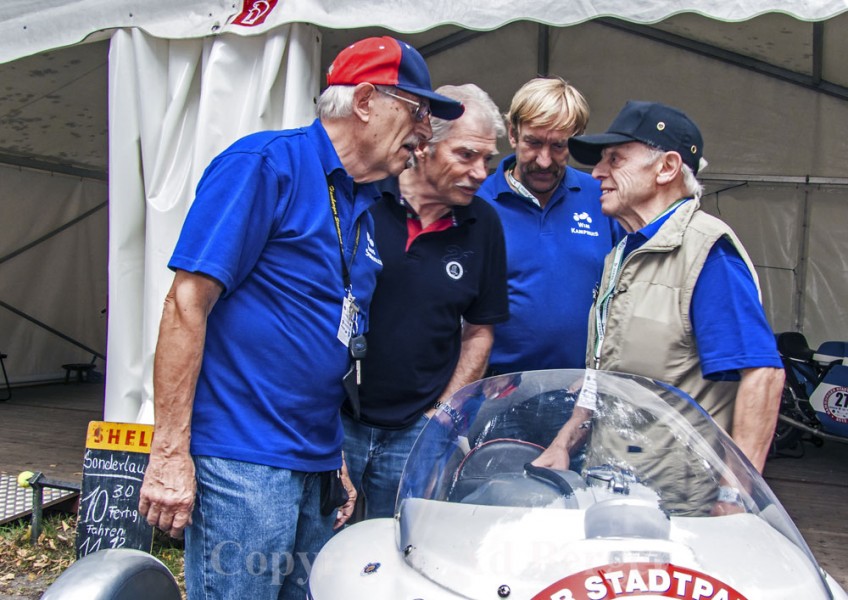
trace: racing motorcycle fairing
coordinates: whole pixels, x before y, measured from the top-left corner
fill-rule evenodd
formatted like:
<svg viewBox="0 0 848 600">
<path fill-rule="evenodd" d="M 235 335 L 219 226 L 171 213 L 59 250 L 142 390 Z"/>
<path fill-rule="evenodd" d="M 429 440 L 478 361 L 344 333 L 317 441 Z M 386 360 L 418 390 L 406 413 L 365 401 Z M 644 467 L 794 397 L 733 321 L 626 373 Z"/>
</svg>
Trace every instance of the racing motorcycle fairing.
<svg viewBox="0 0 848 600">
<path fill-rule="evenodd" d="M 409 457 L 398 492 L 395 518 L 367 521 L 346 528 L 326 545 L 314 563 L 309 583 L 311 599 L 446 599 L 596 600 L 627 597 L 755 600 L 836 598 L 848 600 L 848 596 L 820 570 L 804 540 L 770 489 L 725 433 L 686 394 L 664 384 L 632 375 L 578 370 L 556 370 L 503 375 L 479 381 L 460 390 L 425 426 Z M 571 415 L 576 405 L 592 408 L 585 444 L 573 450 L 568 471 L 532 465 Z M 722 487 L 739 489 L 740 501 L 736 515 L 711 516 Z"/>
</svg>

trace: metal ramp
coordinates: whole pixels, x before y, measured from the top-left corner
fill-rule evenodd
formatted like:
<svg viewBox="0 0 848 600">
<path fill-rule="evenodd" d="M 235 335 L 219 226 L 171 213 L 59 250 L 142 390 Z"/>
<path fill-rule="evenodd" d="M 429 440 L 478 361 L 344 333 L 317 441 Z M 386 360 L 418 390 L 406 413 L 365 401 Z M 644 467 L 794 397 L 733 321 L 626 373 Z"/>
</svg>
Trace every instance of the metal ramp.
<svg viewBox="0 0 848 600">
<path fill-rule="evenodd" d="M 17 483 L 17 475 L 12 475 L 0 471 L 0 525 L 28 516 L 32 513 L 33 507 L 32 503 L 33 495 L 33 489 L 19 487 Z M 71 499 L 79 494 L 78 492 L 48 488 L 44 488 L 42 508 L 47 508 Z"/>
</svg>

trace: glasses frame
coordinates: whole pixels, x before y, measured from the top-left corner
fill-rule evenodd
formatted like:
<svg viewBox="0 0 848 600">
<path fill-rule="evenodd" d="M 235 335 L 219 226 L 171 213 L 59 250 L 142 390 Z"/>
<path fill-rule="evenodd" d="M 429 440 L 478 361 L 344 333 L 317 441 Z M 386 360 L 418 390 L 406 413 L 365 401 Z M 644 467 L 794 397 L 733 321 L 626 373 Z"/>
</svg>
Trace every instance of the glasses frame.
<svg viewBox="0 0 848 600">
<path fill-rule="evenodd" d="M 433 114 L 432 113 L 430 106 L 422 100 L 417 102 L 376 86 L 377 91 L 393 98 L 404 102 L 414 107 L 413 111 L 411 112 L 416 122 L 422 122 Z"/>
</svg>

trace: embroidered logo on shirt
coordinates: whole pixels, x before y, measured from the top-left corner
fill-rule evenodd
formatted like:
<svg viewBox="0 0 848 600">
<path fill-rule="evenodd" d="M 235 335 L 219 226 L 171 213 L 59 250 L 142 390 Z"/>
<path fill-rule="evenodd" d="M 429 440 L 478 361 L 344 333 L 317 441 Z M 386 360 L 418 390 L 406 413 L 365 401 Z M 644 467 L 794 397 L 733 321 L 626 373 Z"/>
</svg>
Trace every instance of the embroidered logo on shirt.
<svg viewBox="0 0 848 600">
<path fill-rule="evenodd" d="M 375 243 L 372 237 L 369 232 L 366 232 L 367 245 L 365 252 L 366 256 L 374 262 L 382 267 L 384 265 L 379 257 L 378 257 Z"/>
<path fill-rule="evenodd" d="M 599 231 L 593 230 L 592 225 L 593 220 L 589 214 L 585 212 L 580 213 L 574 213 L 573 217 L 576 226 L 572 226 L 570 230 L 572 234 L 585 235 L 596 237 L 599 235 Z"/>
<path fill-rule="evenodd" d="M 462 278 L 464 274 L 464 268 L 461 263 L 464 258 L 473 254 L 473 251 L 466 251 L 458 246 L 449 246 L 447 249 L 447 254 L 443 257 L 442 262 L 445 263 L 445 269 L 447 274 L 451 279 L 458 280 Z"/>
<path fill-rule="evenodd" d="M 446 264 L 446 272 L 448 276 L 455 280 L 459 280 L 464 274 L 464 270 L 462 266 L 458 261 L 452 261 Z"/>
</svg>

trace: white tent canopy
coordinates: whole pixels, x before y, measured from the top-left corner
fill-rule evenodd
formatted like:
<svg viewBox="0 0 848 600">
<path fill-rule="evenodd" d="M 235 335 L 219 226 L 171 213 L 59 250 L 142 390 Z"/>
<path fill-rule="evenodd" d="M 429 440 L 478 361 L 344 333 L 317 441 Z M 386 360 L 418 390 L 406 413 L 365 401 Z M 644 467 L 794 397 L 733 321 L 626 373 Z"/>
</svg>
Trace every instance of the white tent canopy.
<svg viewBox="0 0 848 600">
<path fill-rule="evenodd" d="M 746 244 L 760 272 L 767 310 L 775 330 L 802 329 L 813 342 L 848 338 L 848 320 L 842 299 L 848 290 L 844 225 L 848 220 L 848 68 L 842 59 L 848 52 L 846 1 L 789 1 L 685 2 L 648 0 L 566 3 L 549 1 L 468 3 L 283 0 L 212 1 L 8 0 L 0 6 L 0 64 L 0 76 L 49 50 L 108 37 L 109 188 L 78 165 L 106 169 L 94 160 L 74 161 L 71 152 L 51 157 L 48 148 L 23 153 L 0 142 L 0 208 L 0 350 L 9 353 L 16 382 L 43 376 L 62 362 L 86 360 L 98 352 L 107 356 L 106 419 L 134 421 L 151 419 L 151 371 L 158 319 L 171 276 L 165 266 L 199 177 L 211 158 L 239 136 L 260 129 L 289 127 L 310 122 L 328 60 L 351 40 L 390 29 L 425 51 L 435 84 L 477 82 L 504 109 L 517 86 L 540 72 L 562 75 L 586 93 L 593 110 L 589 131 L 602 130 L 628 98 L 661 100 L 685 109 L 702 127 L 710 168 L 703 174 L 709 190 L 704 206 L 730 223 Z M 19 154 L 78 166 L 70 175 L 29 168 L 6 158 Z M 16 130 L 38 149 L 26 110 L 38 102 L 16 99 Z M 108 194 L 108 352 L 100 312 L 105 306 L 105 210 Z M 20 250 L 60 229 L 49 237 L 47 256 Z M 74 346 L 53 346 L 43 340 L 70 330 Z M 0 98 L 0 127 L 10 116 Z"/>
</svg>

